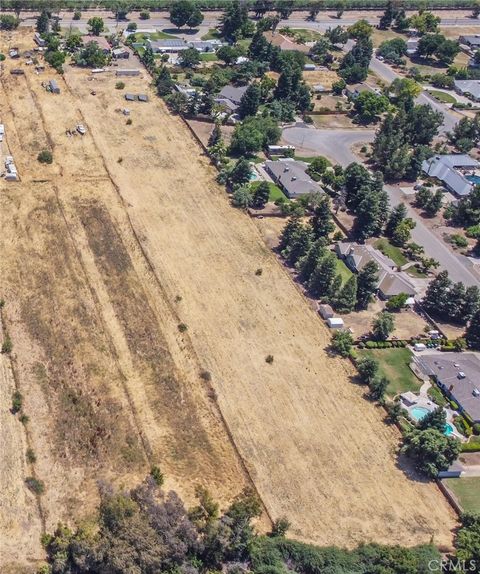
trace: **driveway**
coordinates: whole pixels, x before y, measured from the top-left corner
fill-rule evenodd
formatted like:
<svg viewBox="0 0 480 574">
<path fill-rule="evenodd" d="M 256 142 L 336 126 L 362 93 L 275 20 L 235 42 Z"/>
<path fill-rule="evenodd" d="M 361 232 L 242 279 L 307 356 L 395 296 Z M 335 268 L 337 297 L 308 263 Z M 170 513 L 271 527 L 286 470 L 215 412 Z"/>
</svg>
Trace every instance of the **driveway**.
<svg viewBox="0 0 480 574">
<path fill-rule="evenodd" d="M 288 144 L 293 145 L 302 153 L 313 155 L 322 155 L 335 162 L 345 166 L 353 162 L 358 161 L 358 157 L 353 153 L 352 148 L 355 145 L 374 142 L 375 130 L 358 128 L 350 129 L 317 129 L 305 126 L 304 124 L 298 124 L 292 127 L 285 128 L 282 133 L 282 139 Z"/>
</svg>

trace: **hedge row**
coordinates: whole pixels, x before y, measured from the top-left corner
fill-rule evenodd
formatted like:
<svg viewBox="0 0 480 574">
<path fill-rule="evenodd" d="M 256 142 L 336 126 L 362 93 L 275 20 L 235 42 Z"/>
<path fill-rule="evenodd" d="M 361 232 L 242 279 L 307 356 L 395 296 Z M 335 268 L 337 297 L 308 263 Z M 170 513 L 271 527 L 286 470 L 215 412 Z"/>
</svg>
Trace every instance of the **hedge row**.
<svg viewBox="0 0 480 574">
<path fill-rule="evenodd" d="M 480 450 L 480 443 L 473 442 L 473 443 L 467 442 L 469 443 L 462 443 L 461 448 L 461 452 L 479 452 Z"/>
<path fill-rule="evenodd" d="M 383 9 L 387 4 L 387 0 L 324 0 L 322 10 L 335 10 L 340 7 L 346 10 L 371 9 Z M 62 9 L 109 9 L 118 4 L 117 0 L 56 0 L 55 5 L 57 10 Z M 126 3 L 131 11 L 144 9 L 153 10 L 165 10 L 171 6 L 174 0 L 132 0 Z M 477 0 L 427 0 L 424 8 L 437 9 L 472 8 Z M 230 4 L 232 0 L 196 0 L 201 10 L 211 10 L 224 9 Z M 51 2 L 40 0 L 23 0 L 21 5 L 23 10 L 39 11 L 45 6 L 50 6 Z M 310 0 L 295 0 L 293 10 L 308 10 L 314 3 Z M 407 9 L 418 10 L 418 0 L 405 0 L 401 4 Z M 11 10 L 15 7 L 13 0 L 3 0 L 1 10 Z M 253 8 L 256 0 L 247 0 L 248 7 Z"/>
<path fill-rule="evenodd" d="M 397 340 L 393 341 L 371 341 L 361 342 L 356 346 L 360 349 L 366 348 L 367 349 L 374 349 L 397 348 L 402 348 L 407 347 L 408 341 L 402 340 Z"/>
</svg>

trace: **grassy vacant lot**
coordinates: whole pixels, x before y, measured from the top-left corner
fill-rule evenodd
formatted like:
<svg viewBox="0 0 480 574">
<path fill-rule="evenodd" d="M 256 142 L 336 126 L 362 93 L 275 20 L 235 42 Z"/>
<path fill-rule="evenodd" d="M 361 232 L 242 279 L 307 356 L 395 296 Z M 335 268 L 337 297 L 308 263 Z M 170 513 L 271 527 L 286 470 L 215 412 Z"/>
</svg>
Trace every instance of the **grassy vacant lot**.
<svg viewBox="0 0 480 574">
<path fill-rule="evenodd" d="M 385 255 L 394 261 L 395 265 L 402 266 L 408 262 L 408 260 L 403 254 L 400 249 L 392 244 L 389 240 L 385 238 L 381 238 L 374 243 L 374 246 L 378 249 Z"/>
<path fill-rule="evenodd" d="M 466 512 L 480 513 L 480 477 L 463 477 L 465 478 L 451 479 L 444 479 L 444 482 L 449 489 L 454 493 L 463 509 Z"/>
<path fill-rule="evenodd" d="M 288 199 L 282 191 L 277 185 L 272 182 L 268 182 L 270 191 L 269 198 L 269 202 L 274 202 L 280 200 L 288 201 Z M 261 181 L 256 181 L 251 184 L 251 189 L 254 190 L 260 185 Z"/>
<path fill-rule="evenodd" d="M 442 91 L 436 90 L 428 90 L 428 93 L 435 98 L 440 101 L 444 103 L 456 103 L 456 98 L 452 95 L 448 93 Z"/>
<path fill-rule="evenodd" d="M 359 351 L 363 354 L 375 357 L 378 361 L 380 365 L 380 374 L 388 378 L 391 382 L 387 390 L 387 394 L 392 397 L 400 393 L 408 391 L 415 391 L 419 389 L 421 384 L 409 367 L 411 352 L 405 348 L 394 348 L 390 349 L 376 349 Z"/>
</svg>

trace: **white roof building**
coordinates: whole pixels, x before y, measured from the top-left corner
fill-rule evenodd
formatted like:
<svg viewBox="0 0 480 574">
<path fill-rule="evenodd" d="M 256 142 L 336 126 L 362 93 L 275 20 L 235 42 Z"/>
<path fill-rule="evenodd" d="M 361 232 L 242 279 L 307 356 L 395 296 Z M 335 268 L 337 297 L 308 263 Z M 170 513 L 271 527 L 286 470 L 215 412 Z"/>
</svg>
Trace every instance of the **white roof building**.
<svg viewBox="0 0 480 574">
<path fill-rule="evenodd" d="M 458 170 L 473 170 L 480 167 L 480 163 L 476 160 L 465 154 L 450 154 L 448 155 L 438 155 L 422 162 L 422 169 L 428 176 L 435 177 L 442 181 L 447 188 L 458 196 L 464 196 L 469 194 L 473 186 L 477 181 L 471 178 Z"/>
</svg>

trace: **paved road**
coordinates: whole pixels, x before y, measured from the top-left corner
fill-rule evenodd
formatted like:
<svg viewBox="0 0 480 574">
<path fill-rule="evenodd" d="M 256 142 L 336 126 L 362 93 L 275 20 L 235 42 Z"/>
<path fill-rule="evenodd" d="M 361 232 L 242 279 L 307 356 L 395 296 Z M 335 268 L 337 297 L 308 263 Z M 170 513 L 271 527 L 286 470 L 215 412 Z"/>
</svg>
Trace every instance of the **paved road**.
<svg viewBox="0 0 480 574">
<path fill-rule="evenodd" d="M 284 129 L 282 135 L 283 140 L 289 144 L 294 145 L 305 153 L 323 155 L 344 166 L 359 160 L 352 150 L 352 146 L 360 143 L 373 141 L 375 130 L 343 129 L 328 129 L 320 130 L 309 127 L 302 127 L 298 125 Z M 442 269 L 448 270 L 450 277 L 455 281 L 462 281 L 466 286 L 475 285 L 480 285 L 480 278 L 473 269 L 473 266 L 469 259 L 461 255 L 453 253 L 432 230 L 427 227 L 422 219 L 409 205 L 405 203 L 410 216 L 415 220 L 416 226 L 412 233 L 412 240 L 423 246 L 427 255 L 433 257 L 439 262 Z M 392 207 L 406 200 L 401 188 L 393 186 L 386 186 Z"/>
<path fill-rule="evenodd" d="M 314 155 L 323 155 L 335 162 L 345 166 L 353 162 L 358 161 L 358 157 L 354 154 L 351 148 L 356 144 L 373 142 L 375 131 L 358 128 L 348 129 L 327 129 L 321 130 L 308 127 L 301 127 L 305 124 L 297 124 L 296 126 L 290 127 L 283 130 L 282 137 L 285 142 L 305 151 L 306 153 L 310 152 Z"/>
<path fill-rule="evenodd" d="M 306 28 L 324 32 L 327 28 L 339 25 L 348 26 L 353 24 L 358 20 L 347 12 L 341 19 L 337 19 L 333 14 L 321 14 L 315 23 L 306 19 L 307 13 L 295 13 L 287 20 L 281 20 L 279 27 L 286 26 L 294 28 Z M 67 27 L 71 24 L 82 31 L 86 31 L 88 18 L 95 14 L 106 18 L 109 29 L 115 29 L 116 23 L 111 11 L 84 11 L 80 20 L 72 21 L 73 12 L 61 12 L 62 25 Z M 158 13 L 152 12 L 149 20 L 139 20 L 139 12 L 129 12 L 128 17 L 128 22 L 136 22 L 142 27 L 172 28 L 166 13 Z M 441 26 L 474 26 L 478 25 L 480 30 L 480 21 L 462 15 L 457 18 L 447 17 L 442 18 Z M 204 12 L 205 19 L 201 27 L 207 29 L 217 26 L 222 13 L 216 12 Z M 35 24 L 35 16 L 31 13 L 21 13 L 22 25 L 31 26 Z M 372 24 L 378 24 L 379 14 L 367 14 L 366 19 Z M 121 28 L 126 27 L 127 21 L 118 23 Z"/>
<path fill-rule="evenodd" d="M 459 114 L 451 110 L 446 106 L 440 102 L 429 96 L 427 92 L 423 91 L 416 100 L 416 103 L 421 104 L 427 104 L 437 111 L 439 111 L 444 114 L 444 119 L 441 131 L 445 133 L 452 130 L 455 125 L 462 116 Z M 380 61 L 375 57 L 373 57 L 370 64 L 370 69 L 382 79 L 385 83 L 389 84 L 393 82 L 396 78 L 403 77 L 385 63 Z"/>
</svg>

